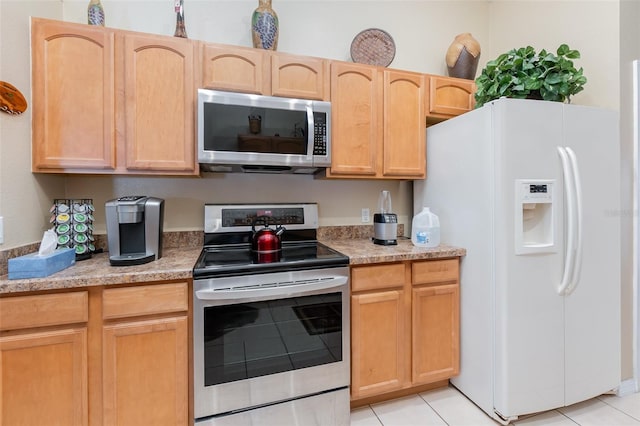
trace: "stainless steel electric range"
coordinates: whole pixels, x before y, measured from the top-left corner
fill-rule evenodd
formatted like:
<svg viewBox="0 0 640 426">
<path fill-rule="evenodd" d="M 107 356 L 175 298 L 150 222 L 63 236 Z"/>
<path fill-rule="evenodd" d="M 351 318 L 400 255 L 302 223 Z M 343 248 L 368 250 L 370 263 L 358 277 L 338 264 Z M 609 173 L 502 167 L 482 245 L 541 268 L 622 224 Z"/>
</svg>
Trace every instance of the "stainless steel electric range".
<svg viewBox="0 0 640 426">
<path fill-rule="evenodd" d="M 205 245 L 193 271 L 194 277 L 194 412 L 197 425 L 259 424 L 264 425 L 349 425 L 350 346 L 349 277 L 349 258 L 317 241 L 318 205 L 310 204 L 269 204 L 205 205 Z M 259 253 L 252 249 L 252 241 L 258 230 L 253 225 L 259 217 L 265 224 L 286 228 L 281 234 L 281 248 L 271 253 Z"/>
</svg>

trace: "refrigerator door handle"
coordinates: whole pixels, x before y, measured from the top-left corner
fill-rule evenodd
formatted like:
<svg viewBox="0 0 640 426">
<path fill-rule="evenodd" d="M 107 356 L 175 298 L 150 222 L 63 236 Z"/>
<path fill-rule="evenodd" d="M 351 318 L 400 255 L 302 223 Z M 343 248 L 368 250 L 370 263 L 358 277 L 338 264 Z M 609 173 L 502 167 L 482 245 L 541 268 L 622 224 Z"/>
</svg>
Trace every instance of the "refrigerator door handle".
<svg viewBox="0 0 640 426">
<path fill-rule="evenodd" d="M 575 226 L 576 228 L 575 236 L 576 240 L 576 252 L 574 260 L 573 270 L 571 279 L 564 293 L 566 295 L 571 294 L 579 283 L 582 260 L 582 256 L 583 246 L 582 242 L 583 236 L 583 227 L 582 229 L 583 219 L 582 196 L 581 182 L 577 158 L 575 152 L 569 147 L 565 147 L 570 161 L 573 174 L 574 194 L 575 207 L 574 212 L 576 216 Z"/>
<path fill-rule="evenodd" d="M 567 232 L 566 251 L 564 268 L 560 285 L 557 290 L 558 295 L 564 295 L 571 282 L 573 275 L 573 269 L 575 265 L 574 259 L 576 251 L 576 224 L 574 178 L 570 161 L 565 147 L 557 147 L 558 153 L 560 157 L 563 171 L 563 177 L 567 203 L 566 213 L 567 225 Z"/>
</svg>

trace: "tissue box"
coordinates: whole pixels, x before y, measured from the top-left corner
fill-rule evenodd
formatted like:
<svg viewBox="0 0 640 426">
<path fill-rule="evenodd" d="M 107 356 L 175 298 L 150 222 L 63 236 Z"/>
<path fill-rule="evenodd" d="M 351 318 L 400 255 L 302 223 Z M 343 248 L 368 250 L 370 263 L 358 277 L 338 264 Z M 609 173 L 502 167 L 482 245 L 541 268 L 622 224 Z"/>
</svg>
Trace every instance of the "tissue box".
<svg viewBox="0 0 640 426">
<path fill-rule="evenodd" d="M 8 259 L 8 279 L 14 279 L 37 278 L 45 277 L 69 267 L 75 263 L 75 251 L 73 248 L 55 249 L 51 254 L 41 256 L 37 253 L 33 253 L 15 258 Z"/>
</svg>

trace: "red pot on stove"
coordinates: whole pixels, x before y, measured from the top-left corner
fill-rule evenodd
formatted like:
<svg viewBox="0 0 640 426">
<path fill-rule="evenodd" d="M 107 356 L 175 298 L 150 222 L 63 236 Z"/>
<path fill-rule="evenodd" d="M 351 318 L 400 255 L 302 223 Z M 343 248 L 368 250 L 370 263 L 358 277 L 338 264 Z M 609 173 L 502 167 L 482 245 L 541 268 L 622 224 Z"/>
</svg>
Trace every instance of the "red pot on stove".
<svg viewBox="0 0 640 426">
<path fill-rule="evenodd" d="M 281 236 L 285 229 L 283 226 L 277 224 L 275 229 L 271 229 L 268 222 L 270 218 L 267 216 L 260 216 L 253 220 L 252 227 L 253 234 L 252 241 L 252 250 L 257 253 L 260 254 L 278 253 L 278 260 L 282 247 L 282 243 Z M 265 226 L 263 228 L 256 231 L 256 225 L 261 225 Z"/>
</svg>

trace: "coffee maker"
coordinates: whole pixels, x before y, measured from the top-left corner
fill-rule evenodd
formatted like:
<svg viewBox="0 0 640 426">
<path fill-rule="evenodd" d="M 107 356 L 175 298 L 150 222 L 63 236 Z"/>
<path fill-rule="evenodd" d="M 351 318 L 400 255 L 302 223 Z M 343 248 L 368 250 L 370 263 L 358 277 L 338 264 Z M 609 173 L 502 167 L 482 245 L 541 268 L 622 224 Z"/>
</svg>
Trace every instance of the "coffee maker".
<svg viewBox="0 0 640 426">
<path fill-rule="evenodd" d="M 380 245 L 397 245 L 397 216 L 395 213 L 391 213 L 391 200 L 389 191 L 381 191 L 378 202 L 378 211 L 380 212 L 374 214 L 374 234 L 373 243 Z"/>
<path fill-rule="evenodd" d="M 143 264 L 159 259 L 162 254 L 162 243 L 164 208 L 164 199 L 145 196 L 125 196 L 106 202 L 106 222 L 109 256 L 110 264 L 114 266 L 126 266 Z"/>
</svg>

